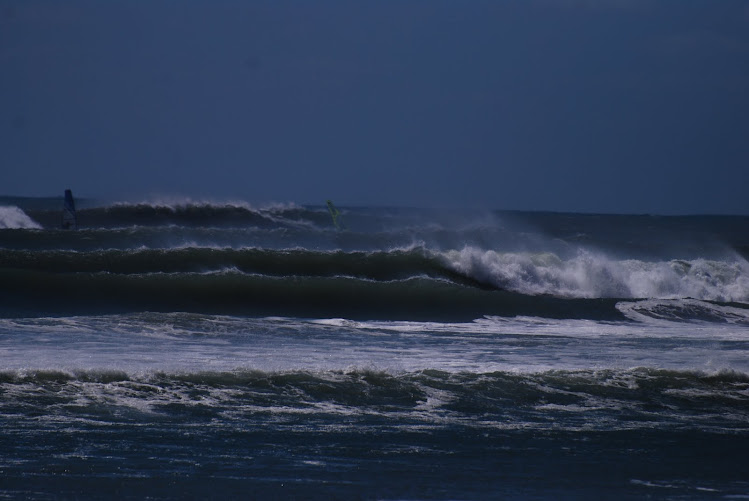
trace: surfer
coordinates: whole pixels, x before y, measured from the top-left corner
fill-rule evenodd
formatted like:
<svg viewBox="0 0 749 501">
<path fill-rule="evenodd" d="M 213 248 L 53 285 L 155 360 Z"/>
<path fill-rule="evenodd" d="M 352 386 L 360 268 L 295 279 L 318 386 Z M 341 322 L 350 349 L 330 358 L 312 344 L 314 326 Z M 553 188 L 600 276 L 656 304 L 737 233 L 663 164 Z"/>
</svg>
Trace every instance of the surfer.
<svg viewBox="0 0 749 501">
<path fill-rule="evenodd" d="M 74 230 L 77 229 L 77 219 L 74 200 L 70 189 L 66 189 L 65 193 L 62 216 L 62 229 L 70 229 Z"/>
</svg>

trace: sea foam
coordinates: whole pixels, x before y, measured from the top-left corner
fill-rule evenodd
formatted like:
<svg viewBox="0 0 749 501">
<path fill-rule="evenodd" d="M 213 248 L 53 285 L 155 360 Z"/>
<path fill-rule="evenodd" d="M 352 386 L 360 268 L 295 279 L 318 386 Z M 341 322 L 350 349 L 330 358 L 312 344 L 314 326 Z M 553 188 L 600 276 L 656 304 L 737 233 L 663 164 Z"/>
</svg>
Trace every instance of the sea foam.
<svg viewBox="0 0 749 501">
<path fill-rule="evenodd" d="M 468 246 L 460 250 L 444 252 L 443 257 L 449 267 L 482 282 L 504 289 L 531 295 L 547 294 L 562 297 L 585 298 L 656 298 L 665 299 L 688 298 L 716 301 L 749 301 L 749 262 L 739 257 L 726 261 L 699 259 L 689 260 L 645 261 L 633 259 L 618 260 L 602 254 L 581 250 L 571 258 L 563 259 L 553 253 L 498 252 Z"/>
</svg>

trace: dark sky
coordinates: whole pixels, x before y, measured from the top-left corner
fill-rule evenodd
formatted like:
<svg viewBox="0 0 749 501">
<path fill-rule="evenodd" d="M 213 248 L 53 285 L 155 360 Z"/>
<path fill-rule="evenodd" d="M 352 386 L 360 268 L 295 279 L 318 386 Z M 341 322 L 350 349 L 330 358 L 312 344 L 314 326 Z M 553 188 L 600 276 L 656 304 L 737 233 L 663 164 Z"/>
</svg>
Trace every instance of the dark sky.
<svg viewBox="0 0 749 501">
<path fill-rule="evenodd" d="M 70 186 L 77 195 L 127 200 L 182 196 L 197 199 L 319 203 L 330 197 L 341 205 L 449 206 L 505 209 L 676 214 L 691 213 L 749 213 L 749 0 L 602 0 L 372 1 L 58 1 L 0 0 L 0 195 L 57 195 Z"/>
</svg>

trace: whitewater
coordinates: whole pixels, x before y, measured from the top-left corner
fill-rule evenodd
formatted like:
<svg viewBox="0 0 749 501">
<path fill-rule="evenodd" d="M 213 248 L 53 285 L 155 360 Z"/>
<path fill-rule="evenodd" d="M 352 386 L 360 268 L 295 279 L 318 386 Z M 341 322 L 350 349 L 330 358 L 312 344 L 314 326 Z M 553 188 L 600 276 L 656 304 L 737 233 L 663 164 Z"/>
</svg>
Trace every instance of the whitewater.
<svg viewBox="0 0 749 501">
<path fill-rule="evenodd" d="M 78 231 L 61 230 L 61 198 L 0 198 L 0 497 L 36 499 L 118 496 L 122 498 L 489 499 L 738 499 L 749 497 L 749 284 L 749 217 L 612 215 L 392 208 L 340 207 L 346 230 L 337 230 L 326 207 L 289 204 L 260 207 L 244 202 L 176 200 L 125 202 L 78 201 Z"/>
</svg>

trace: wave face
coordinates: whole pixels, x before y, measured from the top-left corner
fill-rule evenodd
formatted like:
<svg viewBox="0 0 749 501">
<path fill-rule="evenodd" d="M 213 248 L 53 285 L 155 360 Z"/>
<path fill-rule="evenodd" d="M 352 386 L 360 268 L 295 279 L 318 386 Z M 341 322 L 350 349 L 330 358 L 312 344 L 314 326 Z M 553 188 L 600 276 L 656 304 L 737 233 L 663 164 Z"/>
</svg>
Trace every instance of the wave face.
<svg viewBox="0 0 749 501">
<path fill-rule="evenodd" d="M 0 247 L 0 497 L 46 499 L 87 497 L 180 498 L 337 499 L 733 499 L 747 496 L 745 452 L 749 442 L 749 218 L 713 216 L 670 217 L 462 211 L 383 208 L 340 208 L 345 231 L 338 231 L 326 208 L 289 205 L 257 207 L 241 202 L 166 201 L 111 204 L 79 199 L 76 231 L 60 229 L 62 199 L 4 198 Z"/>
</svg>

